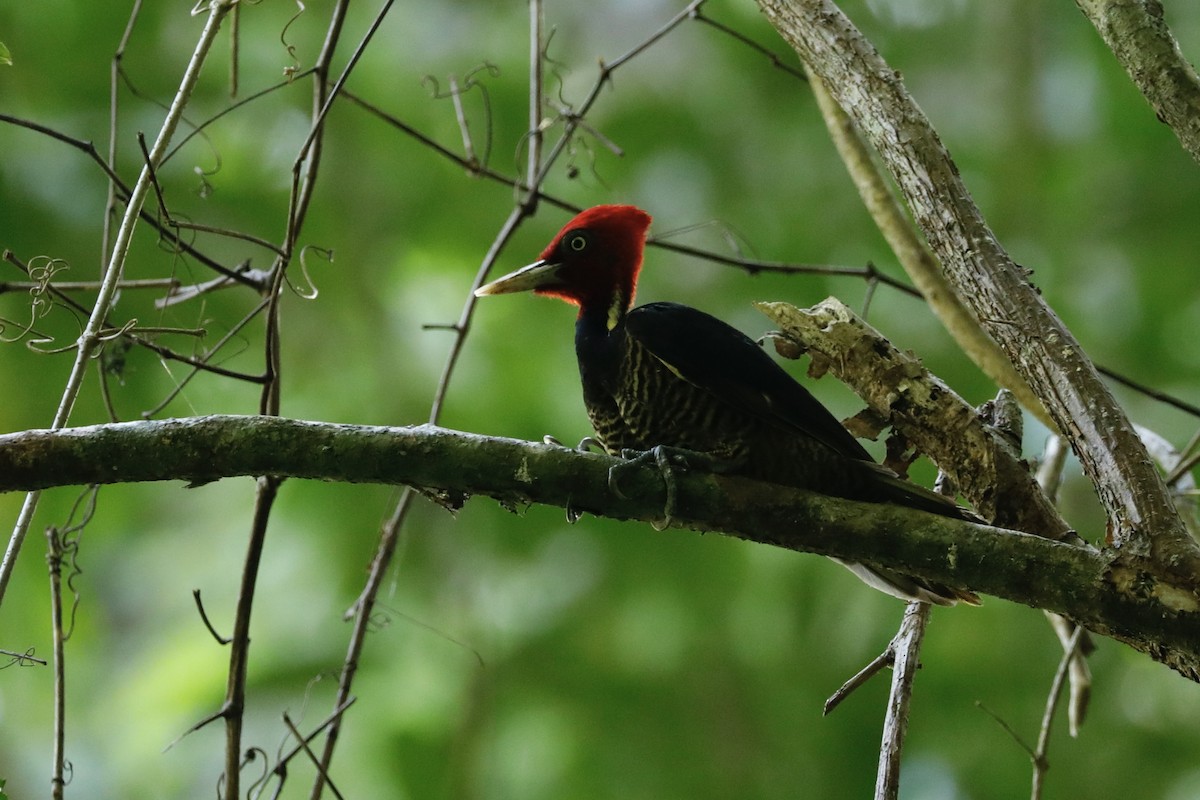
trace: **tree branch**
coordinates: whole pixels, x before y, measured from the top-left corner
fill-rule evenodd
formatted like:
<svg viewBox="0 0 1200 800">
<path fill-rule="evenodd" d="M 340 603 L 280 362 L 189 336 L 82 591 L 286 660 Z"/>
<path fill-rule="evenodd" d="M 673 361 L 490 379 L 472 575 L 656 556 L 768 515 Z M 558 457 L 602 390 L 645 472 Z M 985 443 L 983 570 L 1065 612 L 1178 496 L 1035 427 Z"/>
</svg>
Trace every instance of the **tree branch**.
<svg viewBox="0 0 1200 800">
<path fill-rule="evenodd" d="M 82 386 L 84 375 L 101 341 L 100 333 L 117 294 L 133 236 L 146 196 L 150 190 L 150 179 L 154 166 L 160 163 L 195 87 L 199 74 L 225 15 L 234 4 L 232 0 L 212 0 L 209 6 L 209 15 L 153 146 L 126 203 L 126 209 L 101 278 L 101 285 L 86 323 L 77 340 L 75 359 L 62 393 L 52 424 L 55 429 L 67 424 Z M 4 595 L 18 554 L 34 515 L 39 499 L 37 493 L 30 493 L 23 504 L 0 565 L 0 600 Z"/>
<path fill-rule="evenodd" d="M 1034 390 L 1062 432 L 1070 439 L 1109 516 L 1111 543 L 1187 576 L 1200 574 L 1200 551 L 1184 530 L 1162 480 L 1128 420 L 1075 338 L 1046 304 L 1022 267 L 1014 264 L 983 219 L 947 150 L 895 72 L 831 0 L 758 0 L 770 20 L 861 130 L 891 173 L 959 298 L 970 308 Z"/>
<path fill-rule="evenodd" d="M 810 309 L 801 309 L 782 302 L 761 302 L 756 307 L 780 327 L 780 336 L 812 355 L 815 371 L 827 369 L 856 392 L 881 419 L 897 427 L 919 451 L 929 456 L 948 476 L 981 516 L 996 525 L 1065 541 L 1075 536 L 1031 475 L 1028 466 L 995 429 L 985 425 L 968 403 L 924 368 L 916 358 L 901 351 L 836 298 L 828 298 Z"/>
<path fill-rule="evenodd" d="M 809 82 L 831 137 L 867 210 L 903 268 L 947 331 L 968 357 L 996 384 L 1013 392 L 1021 403 L 1048 426 L 1054 425 L 1040 401 L 1006 356 L 948 284 L 936 258 L 918 234 L 850 118 L 834 100 L 820 78 L 814 76 Z"/>
<path fill-rule="evenodd" d="M 404 428 L 348 425 L 251 416 L 212 416 L 21 432 L 0 436 L 0 491 L 33 490 L 76 484 L 184 480 L 196 485 L 231 476 L 264 475 L 415 486 L 435 490 L 456 504 L 471 494 L 491 496 L 510 506 L 533 502 L 571 508 L 618 519 L 660 519 L 666 496 L 656 467 L 630 467 L 622 479 L 623 499 L 609 492 L 607 477 L 614 458 L 552 446 L 452 431 L 429 425 Z M 851 502 L 741 478 L 692 472 L 678 475 L 677 526 L 892 568 L 935 581 L 962 586 L 1068 616 L 1096 632 L 1119 639 L 1169 665 L 1193 680 L 1200 680 L 1200 603 L 1195 580 L 1185 581 L 1129 553 L 1107 555 L 1091 549 L 998 528 L 936 516 L 898 506 Z"/>
<path fill-rule="evenodd" d="M 928 603 L 914 602 L 907 605 L 899 631 L 888 646 L 893 655 L 893 674 L 884 723 L 874 796 L 876 800 L 895 800 L 899 796 L 901 752 L 907 730 L 914 680 L 919 666 L 919 653 L 932 608 Z"/>
<path fill-rule="evenodd" d="M 1177 42 L 1165 22 L 1162 4 L 1156 0 L 1076 0 L 1077 5 L 1093 24 L 1100 35 L 1155 111 L 1158 119 L 1170 127 L 1184 148 L 1195 160 L 1200 161 L 1200 80 L 1194 68 L 1181 53 Z"/>
</svg>

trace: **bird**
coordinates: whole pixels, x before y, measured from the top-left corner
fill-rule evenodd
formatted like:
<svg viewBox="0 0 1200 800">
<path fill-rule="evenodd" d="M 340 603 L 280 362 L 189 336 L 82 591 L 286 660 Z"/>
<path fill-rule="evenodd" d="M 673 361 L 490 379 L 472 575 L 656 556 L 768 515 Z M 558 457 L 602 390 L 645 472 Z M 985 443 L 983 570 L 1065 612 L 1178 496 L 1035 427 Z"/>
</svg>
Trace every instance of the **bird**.
<svg viewBox="0 0 1200 800">
<path fill-rule="evenodd" d="M 663 448 L 717 467 L 718 471 L 853 500 L 899 504 L 950 517 L 970 518 L 970 512 L 943 496 L 906 481 L 873 459 L 861 443 L 807 390 L 744 333 L 706 312 L 674 302 L 653 302 L 633 308 L 651 215 L 633 205 L 599 205 L 580 212 L 559 231 L 535 262 L 475 289 L 478 297 L 526 291 L 561 299 L 578 307 L 574 341 L 586 410 L 598 444 L 611 456 L 656 453 L 660 467 L 670 469 Z M 904 600 L 946 605 L 980 603 L 975 593 L 882 569 L 839 560 L 868 585 Z"/>
</svg>

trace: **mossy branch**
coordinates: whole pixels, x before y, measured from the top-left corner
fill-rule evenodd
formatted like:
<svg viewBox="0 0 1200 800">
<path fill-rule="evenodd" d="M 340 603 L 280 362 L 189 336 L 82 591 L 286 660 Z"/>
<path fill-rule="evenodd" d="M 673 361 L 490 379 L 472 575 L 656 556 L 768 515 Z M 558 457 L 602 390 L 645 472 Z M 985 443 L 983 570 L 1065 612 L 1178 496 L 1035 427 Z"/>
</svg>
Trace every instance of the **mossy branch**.
<svg viewBox="0 0 1200 800">
<path fill-rule="evenodd" d="M 410 485 L 433 490 L 453 504 L 483 494 L 513 506 L 533 502 L 575 509 L 618 519 L 655 520 L 663 515 L 663 479 L 654 467 L 628 466 L 621 479 L 624 498 L 609 491 L 608 471 L 618 460 L 554 446 L 460 432 L 427 425 L 399 428 L 337 424 L 252 416 L 211 416 L 101 425 L 55 431 L 32 430 L 0 436 L 0 491 L 34 490 L 66 485 L 182 480 L 194 485 L 234 476 L 271 475 L 332 481 Z M 1127 554 L 1111 554 L 1027 534 L 944 518 L 897 506 L 851 502 L 740 478 L 685 471 L 679 475 L 676 526 L 899 569 L 911 574 L 1062 613 L 1093 630 L 1128 643 L 1200 681 L 1200 603 L 1195 582 L 1188 586 Z"/>
</svg>

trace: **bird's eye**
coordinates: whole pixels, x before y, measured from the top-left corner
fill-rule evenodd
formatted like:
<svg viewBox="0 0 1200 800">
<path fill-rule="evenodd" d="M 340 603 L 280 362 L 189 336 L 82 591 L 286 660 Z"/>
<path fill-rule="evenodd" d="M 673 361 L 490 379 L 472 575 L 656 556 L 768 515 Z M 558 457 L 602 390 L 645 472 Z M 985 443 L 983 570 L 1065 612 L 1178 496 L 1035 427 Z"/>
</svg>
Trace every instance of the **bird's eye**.
<svg viewBox="0 0 1200 800">
<path fill-rule="evenodd" d="M 578 253 L 584 251 L 588 245 L 588 237 L 582 232 L 575 232 L 565 240 L 565 244 L 568 250 Z"/>
</svg>

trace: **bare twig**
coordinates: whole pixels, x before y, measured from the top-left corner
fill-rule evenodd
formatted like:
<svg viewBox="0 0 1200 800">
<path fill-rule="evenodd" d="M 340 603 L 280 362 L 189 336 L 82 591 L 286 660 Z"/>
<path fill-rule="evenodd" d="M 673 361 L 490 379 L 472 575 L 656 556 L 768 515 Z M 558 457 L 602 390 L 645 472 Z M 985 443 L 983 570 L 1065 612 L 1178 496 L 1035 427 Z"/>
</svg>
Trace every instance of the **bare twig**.
<svg viewBox="0 0 1200 800">
<path fill-rule="evenodd" d="M 19 653 L 5 649 L 0 649 L 0 656 L 10 659 L 9 663 L 0 667 L 2 669 L 15 665 L 24 666 L 29 663 L 45 666 L 48 663 L 43 659 L 38 658 L 33 655 L 33 650 L 32 648 L 22 653 Z"/>
<path fill-rule="evenodd" d="M 316 768 L 323 786 L 327 786 L 338 800 L 343 800 L 343 796 L 330 777 L 325 765 L 309 745 L 311 738 L 302 735 L 290 718 L 288 714 L 284 713 L 283 718 L 284 723 L 292 735 L 298 742 L 297 749 L 303 751 Z"/>
<path fill-rule="evenodd" d="M 529 40 L 530 64 L 528 118 L 528 133 L 529 139 L 526 157 L 526 186 L 532 189 L 538 185 L 537 177 L 541 167 L 543 136 L 542 126 L 544 81 L 543 56 L 545 38 L 543 33 L 544 21 L 543 0 L 529 0 L 530 30 Z M 530 213 L 536 212 L 538 193 L 532 190 L 530 201 Z"/>
<path fill-rule="evenodd" d="M 884 284 L 912 297 L 921 297 L 920 293 L 907 284 L 880 271 L 872 264 L 856 267 L 819 264 L 803 264 L 766 261 L 722 254 L 652 237 L 647 243 L 651 246 L 743 270 L 752 276 L 762 273 L 789 274 L 816 274 L 862 278 L 867 281 Z"/>
<path fill-rule="evenodd" d="M 354 606 L 354 622 L 342 668 L 334 707 L 340 708 L 351 702 L 351 689 L 366 638 L 370 630 L 370 619 L 378 592 L 390 567 L 400 539 L 400 533 L 411 505 L 413 489 L 405 487 L 390 519 L 382 528 L 379 542 L 371 564 L 367 581 Z M 320 767 L 310 795 L 311 800 L 316 800 L 320 797 L 324 774 L 329 769 L 340 734 L 343 717 L 339 714 L 333 716 L 328 726 L 325 744 L 318 763 Z"/>
<path fill-rule="evenodd" d="M 134 0 L 126 26 L 110 64 L 108 153 L 107 164 L 113 171 L 117 168 L 119 108 L 119 91 L 122 60 L 141 10 L 143 0 Z M 101 258 L 105 259 L 110 251 L 111 239 L 111 226 L 116 214 L 117 200 L 117 182 L 110 181 L 108 185 L 101 244 Z"/>
<path fill-rule="evenodd" d="M 99 334 L 116 295 L 138 217 L 150 187 L 150 169 L 144 166 L 130 195 L 102 280 L 101 287 L 79 341 L 76 357 L 51 424 L 52 430 L 66 426 L 79 393 L 88 364 L 100 341 Z M 210 47 L 233 0 L 211 0 L 208 19 L 186 68 L 180 85 L 150 153 L 149 166 L 160 161 L 188 102 Z M 27 495 L 16 522 L 0 567 L 0 602 L 2 600 L 13 570 L 16 557 L 30 525 L 39 500 L 39 493 L 33 492 Z"/>
<path fill-rule="evenodd" d="M 51 779 L 52 797 L 56 800 L 62 800 L 65 783 L 65 740 L 66 706 L 64 635 L 61 575 L 64 555 L 58 528 L 48 527 L 46 533 L 48 544 L 48 561 L 50 578 L 54 676 L 54 736 Z"/>
<path fill-rule="evenodd" d="M 919 666 L 919 652 L 932 607 L 924 602 L 908 603 L 900 628 L 890 647 L 894 654 L 893 678 L 885 717 L 874 797 L 878 800 L 895 800 L 899 793 L 900 756 L 907 727 L 915 674 Z"/>
<path fill-rule="evenodd" d="M 240 53 L 240 19 L 241 7 L 239 3 L 233 10 L 231 14 L 229 31 L 230 39 L 229 88 L 230 97 L 235 99 L 238 93 Z"/>
<path fill-rule="evenodd" d="M 693 19 L 709 26 L 730 37 L 766 57 L 774 67 L 802 81 L 808 81 L 808 75 L 802 70 L 784 62 L 780 56 L 762 45 L 754 41 L 744 34 L 703 14 L 697 7 L 692 15 Z"/>
<path fill-rule="evenodd" d="M 202 621 L 209 632 L 221 647 L 227 645 L 231 642 L 230 638 L 222 636 L 216 631 L 207 614 L 201 599 L 201 591 L 198 589 L 193 589 L 193 596 L 197 609 Z"/>
<path fill-rule="evenodd" d="M 1035 748 L 1030 754 L 1033 765 L 1031 800 L 1040 800 L 1045 776 L 1049 766 L 1047 757 L 1050 733 L 1057 706 L 1065 680 L 1070 670 L 1070 665 L 1079 658 L 1078 647 L 1081 637 L 1086 636 L 1086 632 L 1081 628 L 1076 628 L 1064 651 L 1050 688 L 1041 723 L 1038 740 Z"/>
<path fill-rule="evenodd" d="M 255 508 L 236 607 L 233 630 L 230 640 L 230 661 L 228 673 L 226 698 L 219 715 L 225 720 L 226 742 L 224 784 L 226 797 L 235 798 L 240 796 L 241 747 L 250 638 L 249 629 L 252 607 L 268 521 L 282 478 L 267 476 L 258 479 Z"/>
<path fill-rule="evenodd" d="M 895 654 L 893 649 L 894 639 L 881 654 L 877 656 L 847 681 L 825 701 L 823 708 L 823 715 L 827 716 L 831 713 L 847 698 L 855 691 L 862 686 L 883 669 L 893 665 Z"/>
<path fill-rule="evenodd" d="M 118 285 L 118 290 L 147 289 L 160 289 L 165 288 L 169 290 L 179 286 L 181 282 L 176 278 L 152 278 L 148 279 L 128 279 L 120 281 Z M 75 291 L 97 291 L 100 287 L 100 281 L 53 281 L 53 288 L 64 292 Z M 8 292 L 21 291 L 27 291 L 39 288 L 40 284 L 28 281 L 0 281 L 0 294 Z"/>
<path fill-rule="evenodd" d="M 356 698 L 350 697 L 344 703 L 337 705 L 323 721 L 319 724 L 306 736 L 298 737 L 298 743 L 289 751 L 278 758 L 275 766 L 272 771 L 282 779 L 286 773 L 288 763 L 301 752 L 311 753 L 308 746 L 313 740 L 343 716 L 345 712 L 356 702 Z"/>
</svg>

